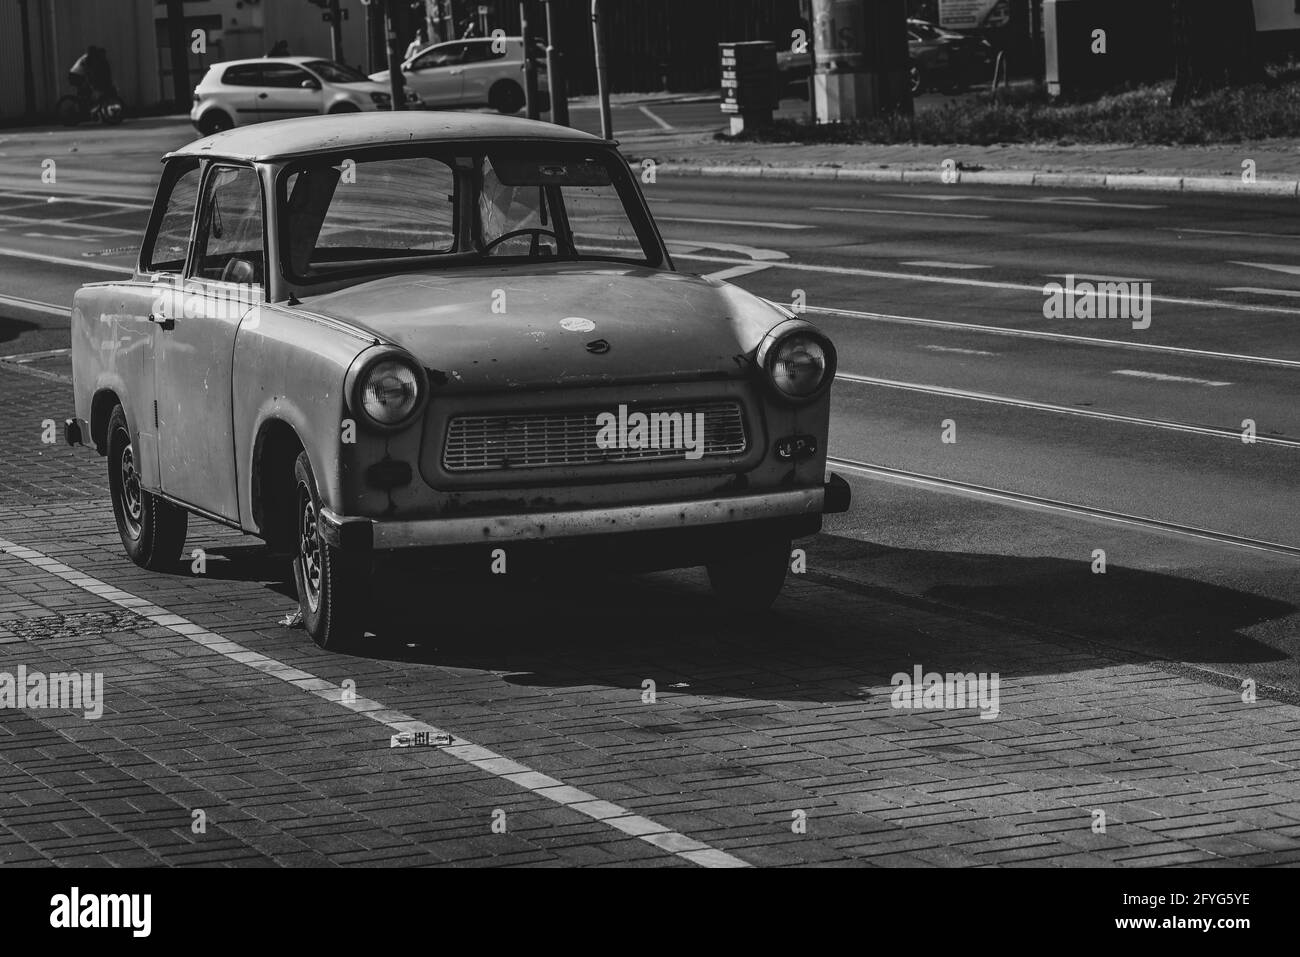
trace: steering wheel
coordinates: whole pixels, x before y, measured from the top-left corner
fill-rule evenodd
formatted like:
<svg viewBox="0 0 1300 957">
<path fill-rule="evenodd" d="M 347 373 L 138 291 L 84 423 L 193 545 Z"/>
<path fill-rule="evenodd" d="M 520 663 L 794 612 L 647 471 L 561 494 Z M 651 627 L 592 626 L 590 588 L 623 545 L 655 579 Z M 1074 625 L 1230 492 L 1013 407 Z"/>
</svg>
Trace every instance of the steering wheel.
<svg viewBox="0 0 1300 957">
<path fill-rule="evenodd" d="M 533 241 L 530 245 L 529 255 L 535 255 L 539 244 L 540 238 L 544 235 L 549 236 L 555 240 L 558 248 L 559 242 L 558 235 L 552 230 L 539 227 L 514 229 L 488 242 L 481 251 L 486 254 L 499 244 L 509 239 L 524 235 L 533 235 Z"/>
</svg>

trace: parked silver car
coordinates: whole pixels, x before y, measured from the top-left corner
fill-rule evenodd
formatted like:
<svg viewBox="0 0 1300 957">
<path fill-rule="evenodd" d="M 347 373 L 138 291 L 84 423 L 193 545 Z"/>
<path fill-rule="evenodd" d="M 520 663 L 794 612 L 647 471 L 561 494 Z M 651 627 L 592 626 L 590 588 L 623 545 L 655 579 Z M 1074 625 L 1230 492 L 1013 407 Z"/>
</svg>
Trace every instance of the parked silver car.
<svg viewBox="0 0 1300 957">
<path fill-rule="evenodd" d="M 387 85 L 372 80 L 353 68 L 327 60 L 308 57 L 271 57 L 222 62 L 213 65 L 193 92 L 192 124 L 204 135 L 263 121 L 335 113 L 391 109 L 391 92 Z M 409 107 L 422 108 L 423 104 L 415 90 L 407 89 L 406 98 Z"/>
<path fill-rule="evenodd" d="M 468 39 L 439 43 L 423 48 L 400 65 L 407 88 L 414 91 L 431 108 L 487 106 L 506 114 L 518 112 L 525 104 L 523 38 L 501 36 Z M 548 99 L 540 90 L 546 88 L 545 47 L 535 42 L 532 57 L 537 66 L 540 100 Z M 386 85 L 390 81 L 387 70 L 371 74 L 370 79 Z"/>
</svg>

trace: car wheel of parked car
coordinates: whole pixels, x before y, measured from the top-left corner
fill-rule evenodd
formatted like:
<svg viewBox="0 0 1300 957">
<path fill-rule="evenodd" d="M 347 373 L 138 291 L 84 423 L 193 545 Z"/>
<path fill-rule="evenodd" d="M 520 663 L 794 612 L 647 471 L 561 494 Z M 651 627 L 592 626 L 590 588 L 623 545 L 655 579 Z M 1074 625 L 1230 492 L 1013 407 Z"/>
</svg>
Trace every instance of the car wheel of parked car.
<svg viewBox="0 0 1300 957">
<path fill-rule="evenodd" d="M 299 454 L 294 467 L 297 519 L 297 546 L 293 566 L 294 578 L 304 627 L 319 646 L 331 650 L 344 649 L 362 637 L 362 618 L 366 608 L 369 589 L 369 560 L 364 557 L 345 553 L 322 540 L 317 527 L 321 503 L 308 457 L 304 452 Z"/>
<path fill-rule="evenodd" d="M 730 610 L 743 614 L 759 613 L 769 609 L 783 587 L 790 559 L 791 545 L 789 541 L 780 540 L 757 545 L 728 558 L 709 563 L 707 569 L 710 582 L 716 596 Z"/>
<path fill-rule="evenodd" d="M 330 114 L 336 114 L 360 112 L 360 107 L 350 102 L 342 102 L 332 107 L 329 111 Z"/>
<path fill-rule="evenodd" d="M 84 116 L 81 104 L 77 97 L 70 95 L 65 95 L 59 99 L 56 105 L 56 115 L 64 126 L 77 126 Z"/>
<path fill-rule="evenodd" d="M 909 84 L 911 93 L 915 95 L 919 94 L 923 88 L 923 77 L 919 67 L 914 65 L 909 68 Z"/>
<path fill-rule="evenodd" d="M 113 410 L 108 423 L 108 458 L 109 481 L 114 514 L 122 542 L 129 557 L 139 566 L 153 570 L 167 570 L 174 566 L 181 554 L 186 536 L 188 515 L 186 511 L 142 489 L 135 451 L 123 409 L 119 404 Z"/>
<path fill-rule="evenodd" d="M 199 132 L 204 135 L 210 135 L 233 128 L 233 122 L 230 116 L 223 111 L 213 109 L 202 115 L 199 124 Z"/>
<path fill-rule="evenodd" d="M 506 80 L 501 80 L 492 86 L 489 92 L 489 106 L 502 114 L 512 114 L 518 112 L 525 104 L 525 95 L 523 89 L 516 83 Z"/>
</svg>

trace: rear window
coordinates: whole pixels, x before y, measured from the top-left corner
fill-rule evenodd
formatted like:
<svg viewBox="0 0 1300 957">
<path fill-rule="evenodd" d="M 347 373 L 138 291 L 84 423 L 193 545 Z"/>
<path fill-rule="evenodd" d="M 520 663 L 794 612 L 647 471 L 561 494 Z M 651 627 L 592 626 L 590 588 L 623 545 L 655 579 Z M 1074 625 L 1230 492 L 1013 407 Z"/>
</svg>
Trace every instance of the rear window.
<svg viewBox="0 0 1300 957">
<path fill-rule="evenodd" d="M 242 86 L 259 86 L 259 66 L 255 64 L 246 64 L 227 67 L 222 76 L 222 82 L 227 85 Z"/>
</svg>

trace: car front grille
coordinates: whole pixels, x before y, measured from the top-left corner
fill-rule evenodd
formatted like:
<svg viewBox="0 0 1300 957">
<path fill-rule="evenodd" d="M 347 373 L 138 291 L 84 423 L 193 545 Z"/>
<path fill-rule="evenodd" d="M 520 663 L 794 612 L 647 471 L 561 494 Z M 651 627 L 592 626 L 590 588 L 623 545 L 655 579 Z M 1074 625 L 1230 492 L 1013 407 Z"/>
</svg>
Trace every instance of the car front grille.
<svg viewBox="0 0 1300 957">
<path fill-rule="evenodd" d="M 686 460 L 684 448 L 600 448 L 596 442 L 600 429 L 598 418 L 602 412 L 618 413 L 617 409 L 606 408 L 556 412 L 501 415 L 459 415 L 450 420 L 441 460 L 445 470 L 452 473 L 642 462 L 649 460 Z M 703 458 L 741 455 L 748 447 L 741 404 L 729 401 L 689 405 L 637 405 L 629 407 L 628 414 L 703 415 Z M 680 437 L 674 429 L 670 438 Z"/>
</svg>

